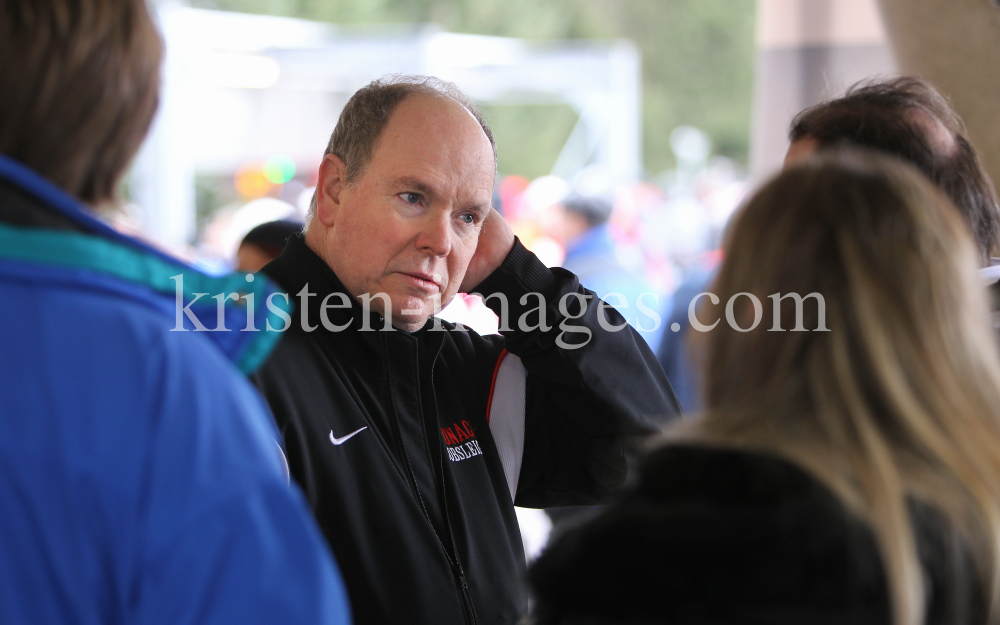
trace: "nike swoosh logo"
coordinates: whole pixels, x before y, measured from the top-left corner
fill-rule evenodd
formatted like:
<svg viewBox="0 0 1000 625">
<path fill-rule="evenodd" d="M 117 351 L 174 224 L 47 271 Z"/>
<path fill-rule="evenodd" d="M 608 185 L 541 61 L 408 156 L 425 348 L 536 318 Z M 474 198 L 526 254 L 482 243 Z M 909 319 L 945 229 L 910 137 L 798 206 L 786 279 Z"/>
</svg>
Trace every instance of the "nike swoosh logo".
<svg viewBox="0 0 1000 625">
<path fill-rule="evenodd" d="M 366 429 L 369 426 L 364 426 L 355 431 L 344 436 L 340 438 L 335 437 L 333 432 L 331 429 L 329 436 L 331 443 L 338 446 L 342 444 L 359 433 Z"/>
</svg>

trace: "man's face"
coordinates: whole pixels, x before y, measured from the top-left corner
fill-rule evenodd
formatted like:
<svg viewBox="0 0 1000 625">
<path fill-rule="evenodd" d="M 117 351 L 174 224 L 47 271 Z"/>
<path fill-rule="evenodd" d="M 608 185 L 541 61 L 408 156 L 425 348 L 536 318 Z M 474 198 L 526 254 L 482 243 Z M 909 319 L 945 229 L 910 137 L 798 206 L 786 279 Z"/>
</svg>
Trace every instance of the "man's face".
<svg viewBox="0 0 1000 625">
<path fill-rule="evenodd" d="M 317 216 L 326 230 L 319 252 L 352 295 L 385 293 L 391 300 L 392 324 L 406 330 L 416 330 L 455 296 L 477 246 L 481 225 L 490 210 L 495 165 L 492 148 L 478 122 L 458 102 L 426 95 L 412 95 L 397 106 L 381 134 L 376 150 L 361 177 L 351 185 L 330 184 L 335 171 L 344 172 L 339 158 L 329 155 L 321 171 Z M 372 298 L 372 309 L 385 315 L 381 298 Z"/>
</svg>

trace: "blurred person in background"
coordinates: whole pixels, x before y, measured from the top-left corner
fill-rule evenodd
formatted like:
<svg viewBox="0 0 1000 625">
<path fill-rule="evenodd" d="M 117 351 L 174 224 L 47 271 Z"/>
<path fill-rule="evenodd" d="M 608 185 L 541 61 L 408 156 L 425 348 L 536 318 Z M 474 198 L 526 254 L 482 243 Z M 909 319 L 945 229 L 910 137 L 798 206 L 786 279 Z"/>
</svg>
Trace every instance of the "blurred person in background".
<svg viewBox="0 0 1000 625">
<path fill-rule="evenodd" d="M 789 133 L 790 146 L 785 161 L 791 165 L 819 149 L 845 145 L 859 146 L 893 155 L 914 165 L 941 189 L 957 207 L 976 244 L 981 266 L 990 266 L 1000 254 L 1000 206 L 994 186 L 966 134 L 963 122 L 933 86 L 917 77 L 905 76 L 889 80 L 861 82 L 848 89 L 844 96 L 817 105 L 800 112 L 792 121 Z"/>
<path fill-rule="evenodd" d="M 317 190 L 304 235 L 292 237 L 281 256 L 262 270 L 303 303 L 281 343 L 254 379 L 272 407 L 285 440 L 292 477 L 301 484 L 345 574 L 356 622 L 366 624 L 513 625 L 526 610 L 525 557 L 514 505 L 537 508 L 600 502 L 625 481 L 629 444 L 677 412 L 675 397 L 652 352 L 614 309 L 599 306 L 571 272 L 546 267 L 518 241 L 502 216 L 491 208 L 497 157 L 491 131 L 476 105 L 452 84 L 428 77 L 396 76 L 371 82 L 352 96 L 343 110 L 321 164 Z M 480 292 L 501 320 L 501 335 L 484 336 L 433 317 L 459 293 Z"/>
<path fill-rule="evenodd" d="M 716 263 L 712 262 L 705 267 L 691 268 L 689 277 L 676 289 L 671 299 L 672 308 L 662 330 L 662 335 L 657 351 L 657 358 L 671 382 L 684 414 L 694 414 L 702 408 L 699 374 L 696 365 L 692 362 L 688 343 L 691 336 L 691 325 L 689 319 L 691 302 L 699 303 L 696 298 L 707 289 L 715 275 Z"/>
<path fill-rule="evenodd" d="M 984 267 L 995 263 L 1000 243 L 1000 207 L 995 189 L 976 152 L 966 136 L 963 123 L 941 95 L 929 84 L 916 77 L 906 76 L 884 81 L 869 81 L 856 84 L 843 96 L 803 110 L 792 121 L 789 133 L 790 146 L 785 159 L 786 166 L 796 163 L 820 150 L 845 146 L 863 147 L 897 157 L 915 166 L 942 190 L 957 207 L 976 245 L 980 262 Z M 691 327 L 687 320 L 689 304 L 709 281 L 707 277 L 703 282 L 683 286 L 675 295 L 674 309 L 667 321 L 658 357 L 668 376 L 686 413 L 701 410 L 698 368 L 691 363 L 686 343 Z M 671 330 L 675 322 L 680 330 Z"/>
<path fill-rule="evenodd" d="M 564 268 L 577 275 L 582 285 L 596 293 L 598 297 L 614 306 L 655 352 L 661 336 L 659 298 L 645 279 L 626 269 L 618 259 L 608 223 L 613 211 L 613 203 L 603 196 L 572 193 L 558 204 L 562 210 L 562 241 L 565 247 Z"/>
<path fill-rule="evenodd" d="M 725 245 L 726 258 L 710 291 L 719 298 L 698 312 L 703 323 L 721 322 L 697 338 L 705 360 L 705 411 L 697 420 L 681 425 L 644 459 L 637 485 L 593 522 L 569 533 L 545 552 L 530 574 L 537 599 L 537 624 L 730 623 L 795 624 L 968 625 L 1000 622 L 1000 480 L 1000 360 L 991 338 L 985 294 L 976 273 L 978 253 L 958 210 L 912 166 L 877 154 L 835 152 L 793 166 L 766 185 L 737 214 Z M 789 293 L 807 297 L 800 304 Z"/>
<path fill-rule="evenodd" d="M 303 224 L 292 220 L 278 220 L 261 224 L 251 229 L 242 240 L 237 251 L 237 262 L 236 271 L 241 272 L 255 273 L 280 255 L 289 237 L 302 231 Z"/>
<path fill-rule="evenodd" d="M 0 623 L 63 624 L 349 623 L 344 587 L 300 492 L 288 482 L 270 415 L 233 360 L 249 373 L 277 338 L 260 333 L 173 332 L 184 316 L 206 308 L 180 308 L 181 281 L 197 290 L 254 293 L 260 318 L 264 297 L 274 290 L 262 280 L 250 285 L 241 276 L 213 279 L 105 225 L 93 212 L 115 204 L 122 177 L 146 133 L 157 105 L 162 45 L 144 0 L 0 0 L 0 289 L 5 299 L 0 340 Z M 247 322 L 247 305 L 212 303 L 204 321 Z"/>
</svg>

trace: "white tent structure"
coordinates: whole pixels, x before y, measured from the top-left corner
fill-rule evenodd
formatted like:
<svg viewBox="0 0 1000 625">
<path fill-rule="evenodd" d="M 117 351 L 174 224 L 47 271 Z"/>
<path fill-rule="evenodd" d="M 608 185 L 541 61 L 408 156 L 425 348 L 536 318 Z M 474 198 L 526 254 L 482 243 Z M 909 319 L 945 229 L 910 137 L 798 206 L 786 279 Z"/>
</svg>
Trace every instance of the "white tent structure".
<svg viewBox="0 0 1000 625">
<path fill-rule="evenodd" d="M 580 116 L 552 171 L 567 178 L 589 164 L 601 164 L 614 181 L 632 181 L 641 175 L 641 81 L 639 53 L 628 41 L 535 43 L 515 39 L 447 33 L 434 26 L 391 27 L 342 29 L 332 25 L 293 19 L 202 10 L 166 3 L 158 8 L 167 49 L 161 105 L 150 135 L 135 164 L 130 182 L 133 199 L 140 208 L 139 226 L 144 235 L 169 248 L 181 248 L 194 235 L 194 173 L 232 173 L 241 164 L 279 154 L 290 156 L 301 166 L 316 167 L 342 107 L 351 93 L 373 79 L 388 73 L 425 74 L 453 81 L 480 104 L 569 104 Z"/>
</svg>

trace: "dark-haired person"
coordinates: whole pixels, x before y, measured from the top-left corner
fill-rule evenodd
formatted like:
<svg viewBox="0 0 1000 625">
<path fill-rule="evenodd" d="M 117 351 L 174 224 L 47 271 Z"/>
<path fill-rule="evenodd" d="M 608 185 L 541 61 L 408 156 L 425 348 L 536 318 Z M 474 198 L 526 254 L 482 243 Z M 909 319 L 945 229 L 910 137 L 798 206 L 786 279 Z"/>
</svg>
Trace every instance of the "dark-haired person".
<svg viewBox="0 0 1000 625">
<path fill-rule="evenodd" d="M 844 145 L 851 145 L 884 152 L 911 163 L 940 188 L 958 208 L 976 244 L 981 266 L 989 266 L 992 259 L 1000 256 L 1000 206 L 994 186 L 965 133 L 964 124 L 942 96 L 927 82 L 911 75 L 884 81 L 859 83 L 849 89 L 844 96 L 817 105 L 800 112 L 792 121 L 789 133 L 790 144 L 785 163 L 794 163 L 820 149 Z"/>
<path fill-rule="evenodd" d="M 740 623 L 767 625 L 986 625 L 1000 622 L 1000 479 L 1000 359 L 992 339 L 986 300 L 977 272 L 977 252 L 961 216 L 944 195 L 911 166 L 883 155 L 835 152 L 792 166 L 757 192 L 736 215 L 724 246 L 726 256 L 698 317 L 716 328 L 694 337 L 704 359 L 704 413 L 675 430 L 645 458 L 635 487 L 596 519 L 548 547 L 531 573 L 537 604 L 536 625 L 606 625 Z"/>
<path fill-rule="evenodd" d="M 906 76 L 888 80 L 861 82 L 850 88 L 845 95 L 801 111 L 791 123 L 785 165 L 792 165 L 822 149 L 850 146 L 874 150 L 899 158 L 913 165 L 939 187 L 957 207 L 976 245 L 980 264 L 985 268 L 1000 261 L 1000 206 L 994 186 L 966 135 L 963 123 L 946 101 L 930 84 L 916 77 Z M 690 329 L 686 307 L 675 310 L 665 327 L 658 357 L 671 378 L 686 410 L 701 407 L 697 400 L 698 376 L 687 355 L 685 341 Z M 983 278 L 998 281 L 1000 271 L 992 267 L 983 271 Z M 682 330 L 676 334 L 670 329 L 675 320 Z M 1000 304 L 1000 282 L 993 287 Z"/>
<path fill-rule="evenodd" d="M 261 280 L 249 285 L 243 276 L 213 279 L 104 225 L 92 211 L 116 202 L 116 187 L 144 137 L 156 108 L 162 45 L 144 0 L 0 0 L 0 291 L 4 298 L 0 344 L 0 622 L 7 624 L 127 624 L 348 623 L 349 619 L 343 584 L 299 491 L 288 482 L 270 415 L 244 376 L 264 358 L 276 336 L 263 333 L 171 331 L 201 323 L 214 328 L 218 319 L 241 329 L 248 319 L 246 306 L 188 306 L 193 291 L 254 293 L 259 319 L 262 299 L 274 290 Z"/>
<path fill-rule="evenodd" d="M 301 305 L 279 347 L 254 377 L 281 426 L 293 478 L 301 484 L 343 570 L 356 622 L 367 624 L 404 623 L 416 625 L 514 624 L 528 606 L 522 576 L 526 564 L 514 508 L 597 503 L 626 478 L 625 439 L 645 434 L 678 409 L 668 382 L 647 346 L 612 307 L 602 308 L 580 285 L 575 276 L 562 269 L 548 269 L 518 242 L 501 215 L 490 207 L 496 163 L 492 136 L 476 106 L 452 84 L 418 76 L 375 81 L 356 93 L 345 106 L 322 163 L 314 203 L 304 237 L 293 237 L 280 257 L 263 269 Z M 481 292 L 501 318 L 501 336 L 483 336 L 432 317 L 459 292 Z"/>
<path fill-rule="evenodd" d="M 255 273 L 280 255 L 290 237 L 295 234 L 301 232 L 303 226 L 300 222 L 289 220 L 277 220 L 260 224 L 251 229 L 242 239 L 237 252 L 237 271 Z"/>
</svg>

